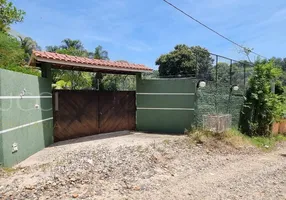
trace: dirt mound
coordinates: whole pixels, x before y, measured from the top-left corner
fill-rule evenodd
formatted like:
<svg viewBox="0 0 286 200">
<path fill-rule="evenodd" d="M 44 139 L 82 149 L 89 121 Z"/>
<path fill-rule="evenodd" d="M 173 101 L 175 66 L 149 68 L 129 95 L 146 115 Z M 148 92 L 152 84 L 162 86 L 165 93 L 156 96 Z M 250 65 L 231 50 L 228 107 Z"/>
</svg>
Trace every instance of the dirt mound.
<svg viewBox="0 0 286 200">
<path fill-rule="evenodd" d="M 194 145 L 187 137 L 180 138 L 161 142 L 144 145 L 124 146 L 120 146 L 113 148 L 107 145 L 99 145 L 95 148 L 78 148 L 68 153 L 64 153 L 58 152 L 57 157 L 54 161 L 40 166 L 20 168 L 16 171 L 11 173 L 3 172 L 5 177 L 0 179 L 0 198 L 23 199 L 68 199 L 72 198 L 85 199 L 144 199 L 148 198 L 155 199 L 164 199 L 167 195 L 172 199 L 172 195 L 182 195 L 179 199 L 192 198 L 196 197 L 201 198 L 200 193 L 193 192 L 192 194 L 188 194 L 189 186 L 182 186 L 183 181 L 194 179 L 194 185 L 197 181 L 198 186 L 191 186 L 205 188 L 204 178 L 205 180 L 213 179 L 212 175 L 205 176 L 208 174 L 213 174 L 225 167 L 238 161 L 241 162 L 248 158 L 261 153 L 247 150 L 242 151 L 230 146 L 226 148 L 225 143 L 223 146 L 214 148 L 206 148 L 199 144 Z M 179 190 L 176 185 L 181 185 Z M 231 177 L 231 171 L 225 171 L 229 173 Z"/>
</svg>

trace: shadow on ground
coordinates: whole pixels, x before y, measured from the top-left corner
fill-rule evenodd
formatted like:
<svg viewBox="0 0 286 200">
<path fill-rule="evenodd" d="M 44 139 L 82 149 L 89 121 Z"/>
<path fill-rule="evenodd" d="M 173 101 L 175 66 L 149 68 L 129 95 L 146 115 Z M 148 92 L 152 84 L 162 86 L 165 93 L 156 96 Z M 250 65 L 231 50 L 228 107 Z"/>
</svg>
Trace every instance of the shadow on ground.
<svg viewBox="0 0 286 200">
<path fill-rule="evenodd" d="M 82 137 L 68 140 L 62 141 L 57 142 L 53 144 L 46 148 L 52 147 L 66 145 L 78 143 L 89 142 L 89 141 L 102 140 L 110 138 L 120 137 L 128 135 L 131 135 L 135 133 L 136 132 L 124 131 L 120 131 L 116 132 L 106 133 L 97 134 L 95 135 Z M 162 133 L 159 135 L 164 135 L 175 136 L 182 135 L 184 134 L 180 134 Z M 154 135 L 158 135 L 158 133 L 148 132 L 144 132 L 145 134 Z"/>
<path fill-rule="evenodd" d="M 53 144 L 46 148 L 52 147 L 66 145 L 77 143 L 87 142 L 92 141 L 106 139 L 111 138 L 124 136 L 133 134 L 132 132 L 128 131 L 117 131 L 119 132 L 105 133 L 95 135 L 82 137 L 68 140 L 62 141 L 57 142 Z"/>
</svg>

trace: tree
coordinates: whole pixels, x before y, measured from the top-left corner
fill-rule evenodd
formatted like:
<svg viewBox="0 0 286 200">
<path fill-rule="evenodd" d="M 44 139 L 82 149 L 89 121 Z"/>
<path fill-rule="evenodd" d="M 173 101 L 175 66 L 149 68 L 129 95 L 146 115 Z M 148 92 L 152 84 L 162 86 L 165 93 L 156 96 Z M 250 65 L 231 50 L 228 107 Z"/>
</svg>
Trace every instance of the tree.
<svg viewBox="0 0 286 200">
<path fill-rule="evenodd" d="M 60 49 L 56 50 L 56 53 L 64 54 L 69 55 L 80 57 L 88 57 L 88 55 L 87 51 L 82 50 L 74 48 L 75 47 L 69 47 L 71 48 L 64 49 Z"/>
<path fill-rule="evenodd" d="M 144 73 L 141 75 L 145 78 L 150 79 L 155 78 L 159 78 L 160 76 L 159 75 L 159 71 L 157 70 L 153 70 L 152 73 Z"/>
<path fill-rule="evenodd" d="M 281 67 L 283 71 L 283 76 L 282 74 L 281 80 L 284 86 L 285 84 L 286 86 L 286 58 L 278 58 L 274 57 L 269 60 L 272 60 L 275 64 L 276 65 Z"/>
<path fill-rule="evenodd" d="M 196 58 L 197 77 L 197 78 L 202 79 L 210 80 L 211 78 L 211 71 L 210 71 L 212 67 L 213 61 L 214 61 L 211 56 L 207 49 L 203 48 L 199 46 L 194 46 L 190 48 L 193 53 L 195 54 Z"/>
<path fill-rule="evenodd" d="M 57 70 L 52 71 L 54 72 L 53 78 L 56 83 L 63 85 L 70 86 L 72 90 L 73 89 L 79 89 L 90 88 L 92 84 L 92 81 L 90 73 L 86 72 L 77 71 Z M 87 52 L 83 50 L 72 48 L 74 47 L 69 47 L 71 48 L 63 49 L 59 49 L 55 52 L 62 54 L 70 55 L 74 56 L 85 57 L 87 56 Z M 61 80 L 63 81 L 67 84 L 63 84 L 63 82 L 58 82 Z"/>
<path fill-rule="evenodd" d="M 25 54 L 25 61 L 28 62 L 32 53 L 33 50 L 40 50 L 42 49 L 38 46 L 37 42 L 32 39 L 33 38 L 28 37 L 24 37 L 18 36 L 20 40 L 21 48 L 24 50 Z"/>
<path fill-rule="evenodd" d="M 84 48 L 82 42 L 79 40 L 74 40 L 67 38 L 68 39 L 64 39 L 62 42 L 61 48 L 64 49 L 68 49 L 72 48 L 78 50 L 82 50 L 83 52 Z"/>
<path fill-rule="evenodd" d="M 101 82 L 102 86 L 101 90 L 108 91 L 125 91 L 136 90 L 136 79 L 134 75 L 121 75 L 107 74 L 105 75 L 104 75 Z"/>
<path fill-rule="evenodd" d="M 102 80 L 104 76 L 102 73 L 98 72 L 94 74 L 93 75 L 92 87 L 97 89 L 98 90 L 108 90 L 103 88 L 105 87 L 108 88 L 114 88 L 115 86 L 116 85 L 112 83 L 114 82 L 113 81 L 105 81 L 107 82 L 105 85 L 104 83 L 103 85 Z M 109 60 L 108 56 L 108 52 L 105 50 L 103 50 L 102 45 L 101 47 L 100 45 L 96 47 L 93 56 L 94 59 L 107 60 Z M 107 84 L 108 83 L 113 84 L 108 86 Z M 104 79 L 107 80 L 108 77 L 111 77 L 109 76 L 107 76 L 107 78 Z"/>
<path fill-rule="evenodd" d="M 26 63 L 24 61 L 25 55 L 24 51 L 21 47 L 20 43 L 15 37 L 11 36 L 6 33 L 0 32 L 0 68 L 19 72 L 33 75 L 40 76 L 40 71 L 36 69 L 30 67 L 22 66 Z"/>
<path fill-rule="evenodd" d="M 64 88 L 79 89 L 90 88 L 92 84 L 91 74 L 87 72 L 76 71 L 72 71 L 57 69 L 53 69 L 53 79 L 54 87 L 57 88 Z M 81 57 L 88 57 L 89 55 L 88 51 L 84 49 L 84 47 L 81 41 L 79 40 L 73 40 L 68 38 L 62 41 L 62 45 L 58 46 L 46 46 L 46 50 L 50 52 L 56 52 L 56 53 L 69 55 Z"/>
<path fill-rule="evenodd" d="M 46 51 L 49 52 L 57 52 L 55 51 L 62 49 L 58 46 L 46 46 Z"/>
<path fill-rule="evenodd" d="M 156 65 L 159 65 L 159 76 L 191 76 L 201 78 L 207 78 L 210 74 L 209 70 L 212 64 L 212 59 L 209 52 L 205 49 L 201 47 L 197 46 L 193 47 L 189 47 L 186 45 L 176 45 L 173 51 L 167 54 L 161 55 L 156 61 Z"/>
<path fill-rule="evenodd" d="M 93 57 L 94 59 L 109 60 L 108 53 L 106 50 L 103 50 L 102 45 L 101 47 L 100 45 L 96 47 L 95 50 Z"/>
<path fill-rule="evenodd" d="M 25 13 L 23 10 L 18 9 L 14 6 L 12 2 L 8 2 L 7 0 L 0 0 L 0 31 L 5 32 L 6 32 L 10 29 L 10 25 L 14 23 L 21 22 L 23 21 Z"/>
<path fill-rule="evenodd" d="M 0 66 L 21 66 L 24 62 L 24 56 L 25 58 L 24 50 L 22 49 L 20 44 L 18 40 L 15 38 L 5 33 L 1 33 L 0 31 Z"/>
</svg>

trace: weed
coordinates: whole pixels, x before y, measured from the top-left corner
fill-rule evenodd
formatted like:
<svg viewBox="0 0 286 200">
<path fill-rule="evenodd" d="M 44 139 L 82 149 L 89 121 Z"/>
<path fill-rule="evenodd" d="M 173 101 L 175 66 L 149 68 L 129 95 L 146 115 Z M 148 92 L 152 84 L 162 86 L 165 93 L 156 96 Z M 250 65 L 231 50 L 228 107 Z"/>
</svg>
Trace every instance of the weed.
<svg viewBox="0 0 286 200">
<path fill-rule="evenodd" d="M 170 144 L 170 140 L 169 139 L 165 139 L 164 141 L 163 139 L 163 143 L 166 145 L 169 145 Z"/>
<path fill-rule="evenodd" d="M 275 145 L 278 142 L 282 141 L 286 141 L 286 137 L 282 135 L 272 136 L 259 136 L 253 137 L 247 136 L 235 129 L 232 129 L 222 133 L 215 133 L 208 131 L 200 130 L 196 130 L 188 134 L 190 138 L 191 143 L 199 144 L 203 144 L 207 146 L 218 146 L 214 144 L 218 143 L 216 142 L 221 142 L 235 148 L 239 148 L 252 145 L 263 149 L 272 149 Z"/>
<path fill-rule="evenodd" d="M 263 136 L 249 137 L 249 139 L 253 145 L 254 145 L 260 148 L 265 149 L 272 149 L 275 145 L 277 142 L 286 141 L 286 137 L 282 135 L 277 135 L 277 136 L 261 137 Z"/>
<path fill-rule="evenodd" d="M 2 167 L 2 169 L 1 167 L 2 171 L 8 174 L 12 174 L 18 171 L 18 169 L 6 167 Z"/>
</svg>

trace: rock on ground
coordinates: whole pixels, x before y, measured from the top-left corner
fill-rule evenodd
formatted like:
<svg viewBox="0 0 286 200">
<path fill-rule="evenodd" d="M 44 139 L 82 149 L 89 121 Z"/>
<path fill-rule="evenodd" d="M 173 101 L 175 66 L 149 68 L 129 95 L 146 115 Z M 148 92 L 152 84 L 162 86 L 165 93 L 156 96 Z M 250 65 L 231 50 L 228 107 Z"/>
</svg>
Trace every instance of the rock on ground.
<svg viewBox="0 0 286 200">
<path fill-rule="evenodd" d="M 286 200 L 286 143 L 282 144 L 275 150 L 269 153 L 260 152 L 252 147 L 244 147 L 243 149 L 225 148 L 208 149 L 200 145 L 192 145 L 185 136 L 172 136 L 140 134 L 134 134 L 125 136 L 100 140 L 90 140 L 79 142 L 66 143 L 45 149 L 21 164 L 13 171 L 8 172 L 4 170 L 0 171 L 0 199 L 162 199 L 166 200 L 171 199 L 276 199 Z"/>
</svg>

